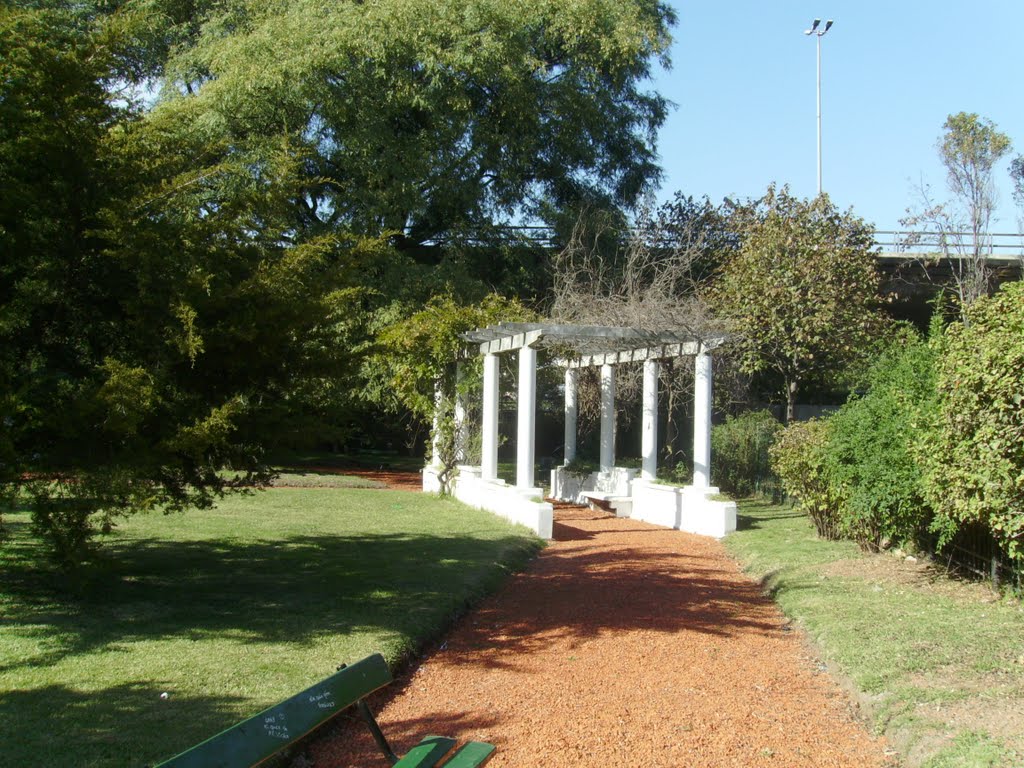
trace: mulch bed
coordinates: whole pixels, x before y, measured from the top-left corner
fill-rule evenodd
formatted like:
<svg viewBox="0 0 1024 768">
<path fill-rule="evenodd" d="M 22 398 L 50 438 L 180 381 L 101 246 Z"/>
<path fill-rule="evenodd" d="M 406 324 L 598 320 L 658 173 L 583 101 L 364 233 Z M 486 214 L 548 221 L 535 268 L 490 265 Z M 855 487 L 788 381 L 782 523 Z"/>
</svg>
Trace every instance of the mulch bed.
<svg viewBox="0 0 1024 768">
<path fill-rule="evenodd" d="M 381 726 L 401 755 L 427 733 L 487 741 L 499 748 L 489 768 L 620 766 L 710 767 L 715 766 L 888 766 L 885 741 L 869 734 L 844 695 L 802 637 L 716 541 L 575 507 L 556 510 L 555 540 L 523 573 L 513 576 L 500 591 L 464 617 L 445 642 L 402 675 L 377 704 Z M 341 723 L 309 744 L 303 765 L 345 767 L 387 766 L 360 723 Z"/>
</svg>

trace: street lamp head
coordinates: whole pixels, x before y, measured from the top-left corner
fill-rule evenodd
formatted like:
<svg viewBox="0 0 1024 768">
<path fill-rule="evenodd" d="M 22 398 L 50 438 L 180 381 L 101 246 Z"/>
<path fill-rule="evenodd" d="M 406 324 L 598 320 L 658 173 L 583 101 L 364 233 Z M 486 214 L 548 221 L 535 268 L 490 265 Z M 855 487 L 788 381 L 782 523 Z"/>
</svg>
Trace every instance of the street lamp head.
<svg viewBox="0 0 1024 768">
<path fill-rule="evenodd" d="M 818 31 L 818 28 L 821 22 L 821 19 L 814 19 L 810 29 L 805 30 L 804 34 L 808 36 L 814 34 L 819 38 L 829 31 L 833 24 L 833 20 L 829 19 L 822 30 Z"/>
</svg>

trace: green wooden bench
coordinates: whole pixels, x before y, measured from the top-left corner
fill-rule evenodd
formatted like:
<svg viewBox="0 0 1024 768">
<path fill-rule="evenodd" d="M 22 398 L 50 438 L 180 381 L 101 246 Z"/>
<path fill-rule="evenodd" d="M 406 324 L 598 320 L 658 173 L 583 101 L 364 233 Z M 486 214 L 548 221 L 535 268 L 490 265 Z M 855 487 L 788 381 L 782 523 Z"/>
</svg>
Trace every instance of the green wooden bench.
<svg viewBox="0 0 1024 768">
<path fill-rule="evenodd" d="M 157 768 L 238 768 L 258 765 L 295 742 L 323 723 L 350 706 L 355 706 L 387 760 L 397 768 L 434 768 L 457 745 L 453 739 L 428 735 L 401 759 L 394 753 L 363 698 L 393 681 L 389 669 L 381 654 L 375 654 L 349 666 L 342 666 L 337 673 L 300 693 L 233 726 L 190 749 L 160 764 Z M 482 742 L 469 742 L 450 756 L 443 768 L 473 768 L 486 764 L 496 747 Z"/>
</svg>

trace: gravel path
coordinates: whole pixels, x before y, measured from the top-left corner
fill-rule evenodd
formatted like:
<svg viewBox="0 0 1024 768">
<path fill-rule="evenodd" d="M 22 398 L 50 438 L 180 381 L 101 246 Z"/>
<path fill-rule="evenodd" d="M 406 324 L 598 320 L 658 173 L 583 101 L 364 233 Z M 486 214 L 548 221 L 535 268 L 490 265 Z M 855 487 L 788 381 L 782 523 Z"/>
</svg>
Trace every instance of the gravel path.
<svg viewBox="0 0 1024 768">
<path fill-rule="evenodd" d="M 460 622 L 445 643 L 409 671 L 376 706 L 382 728 L 401 755 L 426 733 L 489 741 L 499 748 L 488 768 L 623 766 L 709 767 L 886 766 L 885 742 L 868 734 L 852 712 L 850 703 L 772 602 L 739 570 L 719 542 L 579 508 L 557 510 L 554 541 L 527 569 Z M 336 728 L 310 746 L 306 756 L 316 766 L 386 766 L 362 727 L 353 724 Z"/>
</svg>

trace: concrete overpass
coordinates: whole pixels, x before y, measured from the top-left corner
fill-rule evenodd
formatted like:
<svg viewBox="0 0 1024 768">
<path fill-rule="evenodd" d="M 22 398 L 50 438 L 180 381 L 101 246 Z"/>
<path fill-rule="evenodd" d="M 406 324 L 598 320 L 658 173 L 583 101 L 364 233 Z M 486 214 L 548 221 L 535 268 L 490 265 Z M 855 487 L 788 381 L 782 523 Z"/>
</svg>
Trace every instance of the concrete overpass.
<svg viewBox="0 0 1024 768">
<path fill-rule="evenodd" d="M 875 244 L 880 248 L 879 259 L 884 262 L 897 262 L 923 258 L 945 252 L 955 255 L 970 253 L 972 237 L 970 232 L 947 232 L 900 230 L 875 230 L 874 235 Z M 1024 258 L 1024 233 L 992 233 L 982 236 L 984 249 L 987 253 L 987 261 L 994 266 L 1019 264 Z M 562 244 L 552 228 L 540 225 L 514 225 L 497 228 L 503 231 L 517 234 L 525 239 L 549 248 L 559 248 Z"/>
</svg>

